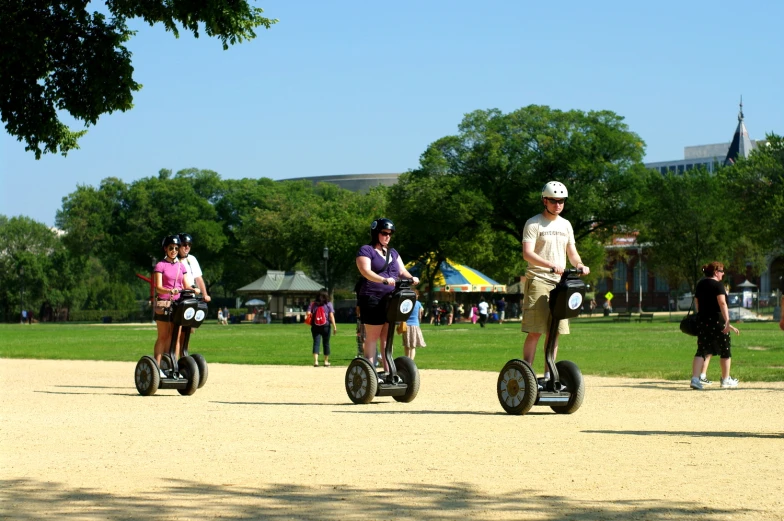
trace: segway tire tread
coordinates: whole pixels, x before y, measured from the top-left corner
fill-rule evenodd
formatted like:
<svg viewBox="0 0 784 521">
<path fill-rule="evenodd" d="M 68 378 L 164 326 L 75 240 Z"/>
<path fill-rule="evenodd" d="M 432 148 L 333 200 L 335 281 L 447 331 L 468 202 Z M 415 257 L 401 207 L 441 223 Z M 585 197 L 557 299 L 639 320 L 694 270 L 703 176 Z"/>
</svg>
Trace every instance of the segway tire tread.
<svg viewBox="0 0 784 521">
<path fill-rule="evenodd" d="M 524 360 L 515 359 L 509 361 L 503 368 L 499 375 L 497 383 L 497 396 L 502 407 L 508 414 L 517 415 L 523 415 L 530 411 L 538 398 L 538 387 L 535 372 Z"/>
<path fill-rule="evenodd" d="M 578 366 L 570 361 L 564 360 L 556 363 L 556 367 L 558 371 L 559 379 L 566 389 L 571 395 L 567 404 L 560 406 L 551 406 L 551 409 L 558 414 L 571 414 L 577 411 L 581 407 L 585 393 L 585 389 L 584 380 Z"/>
<path fill-rule="evenodd" d="M 160 377 L 157 362 L 151 357 L 145 354 L 139 361 L 135 369 L 135 382 L 137 390 L 141 396 L 150 396 L 156 393 L 160 384 Z"/>
<path fill-rule="evenodd" d="M 419 391 L 420 385 L 420 377 L 417 366 L 409 357 L 402 356 L 395 359 L 394 362 L 398 375 L 407 386 L 405 394 L 401 396 L 393 396 L 396 401 L 406 403 L 413 401 L 416 397 Z"/>
<path fill-rule="evenodd" d="M 364 358 L 358 358 L 352 360 L 347 370 L 345 378 L 345 388 L 348 395 L 352 402 L 356 404 L 366 404 L 371 402 L 374 398 L 377 392 L 378 386 L 378 377 L 374 367 Z"/>
<path fill-rule="evenodd" d="M 178 392 L 182 395 L 189 396 L 195 393 L 198 388 L 199 380 L 199 370 L 196 361 L 191 356 L 187 356 L 180 359 L 178 363 L 178 367 L 180 374 L 188 380 L 188 385 L 184 388 L 177 388 Z"/>
<path fill-rule="evenodd" d="M 202 355 L 198 354 L 193 354 L 192 357 L 196 362 L 199 372 L 199 382 L 198 387 L 199 389 L 203 387 L 207 381 L 208 377 L 208 366 L 206 360 Z"/>
</svg>

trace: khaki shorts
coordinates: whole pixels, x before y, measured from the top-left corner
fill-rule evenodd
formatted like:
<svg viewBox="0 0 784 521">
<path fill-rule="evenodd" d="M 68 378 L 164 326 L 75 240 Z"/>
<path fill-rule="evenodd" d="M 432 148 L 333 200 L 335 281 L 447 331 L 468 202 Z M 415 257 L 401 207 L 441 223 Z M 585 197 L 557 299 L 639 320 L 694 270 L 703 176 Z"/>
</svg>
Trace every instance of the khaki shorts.
<svg viewBox="0 0 784 521">
<path fill-rule="evenodd" d="M 556 284 L 526 278 L 524 288 L 523 304 L 521 328 L 522 332 L 547 334 L 549 330 L 550 317 L 549 300 L 549 294 Z M 569 320 L 565 319 L 560 321 L 558 329 L 558 334 L 570 334 Z"/>
</svg>

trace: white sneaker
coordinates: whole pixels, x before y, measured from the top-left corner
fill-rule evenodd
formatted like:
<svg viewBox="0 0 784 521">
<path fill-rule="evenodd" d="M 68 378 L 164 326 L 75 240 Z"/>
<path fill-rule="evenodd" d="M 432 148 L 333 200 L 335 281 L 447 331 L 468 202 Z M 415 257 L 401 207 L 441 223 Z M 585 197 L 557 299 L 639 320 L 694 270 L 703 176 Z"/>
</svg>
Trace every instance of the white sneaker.
<svg viewBox="0 0 784 521">
<path fill-rule="evenodd" d="M 713 384 L 713 381 L 710 380 L 705 377 L 700 376 L 700 381 L 703 385 L 704 386 Z"/>
<path fill-rule="evenodd" d="M 721 388 L 736 388 L 738 385 L 738 380 L 733 378 L 729 376 L 725 379 L 721 379 Z"/>
<path fill-rule="evenodd" d="M 700 381 L 699 377 L 692 377 L 691 380 L 690 386 L 692 389 L 699 390 L 703 390 L 703 386 L 701 382 Z"/>
<path fill-rule="evenodd" d="M 163 379 L 168 378 L 168 377 L 163 370 L 159 369 L 159 375 L 161 379 Z"/>
</svg>

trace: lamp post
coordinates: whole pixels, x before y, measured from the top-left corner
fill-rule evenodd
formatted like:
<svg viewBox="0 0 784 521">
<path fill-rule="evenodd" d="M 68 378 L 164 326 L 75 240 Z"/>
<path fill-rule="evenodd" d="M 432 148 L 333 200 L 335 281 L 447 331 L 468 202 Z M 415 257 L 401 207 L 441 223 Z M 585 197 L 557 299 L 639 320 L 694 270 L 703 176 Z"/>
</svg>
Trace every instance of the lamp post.
<svg viewBox="0 0 784 521">
<path fill-rule="evenodd" d="M 325 246 L 323 250 L 323 254 L 325 274 L 325 286 L 328 292 L 329 292 L 328 281 L 328 267 L 329 251 L 328 247 Z"/>
<path fill-rule="evenodd" d="M 637 312 L 642 313 L 643 309 L 642 308 L 642 290 L 643 284 L 642 277 L 643 279 L 642 262 L 642 247 L 638 247 L 638 255 L 639 277 L 639 308 Z"/>
<path fill-rule="evenodd" d="M 19 270 L 20 280 L 20 301 L 21 305 L 20 316 L 21 318 L 21 311 L 25 310 L 24 299 L 24 267 L 20 266 Z"/>
</svg>

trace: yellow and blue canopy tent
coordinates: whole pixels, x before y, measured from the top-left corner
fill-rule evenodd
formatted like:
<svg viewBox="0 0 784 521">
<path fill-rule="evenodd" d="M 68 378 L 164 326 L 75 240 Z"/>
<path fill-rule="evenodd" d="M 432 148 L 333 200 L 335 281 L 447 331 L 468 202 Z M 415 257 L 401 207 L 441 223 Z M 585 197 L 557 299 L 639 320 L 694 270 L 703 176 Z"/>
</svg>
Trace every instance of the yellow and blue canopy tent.
<svg viewBox="0 0 784 521">
<path fill-rule="evenodd" d="M 506 286 L 501 284 L 480 272 L 474 269 L 447 259 L 439 264 L 437 273 L 433 282 L 432 292 L 493 292 L 502 293 L 506 292 Z M 423 262 L 411 262 L 406 267 L 410 273 L 422 279 L 420 289 L 424 291 L 430 290 L 427 280 L 423 279 Z"/>
</svg>

